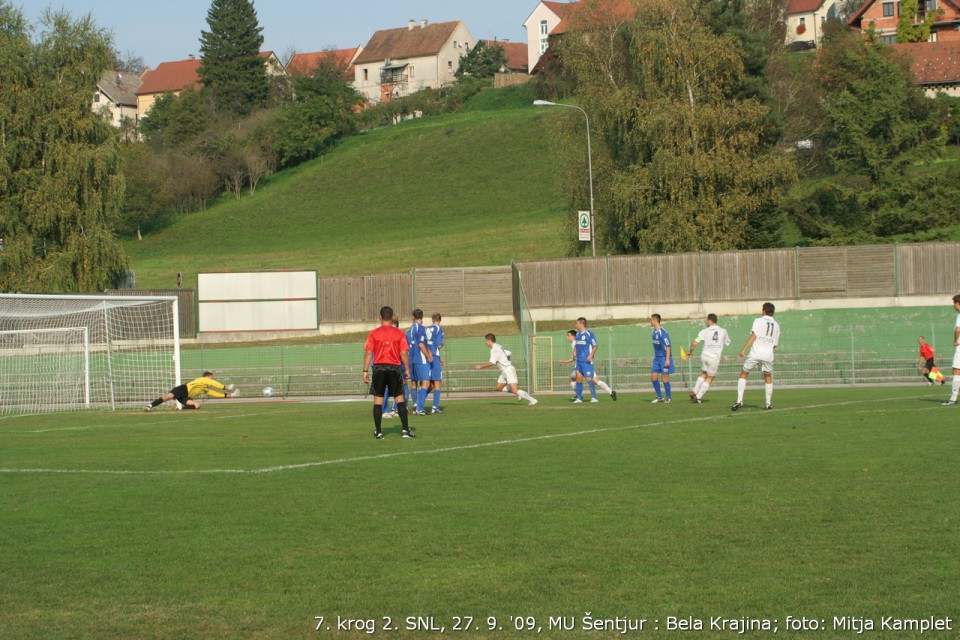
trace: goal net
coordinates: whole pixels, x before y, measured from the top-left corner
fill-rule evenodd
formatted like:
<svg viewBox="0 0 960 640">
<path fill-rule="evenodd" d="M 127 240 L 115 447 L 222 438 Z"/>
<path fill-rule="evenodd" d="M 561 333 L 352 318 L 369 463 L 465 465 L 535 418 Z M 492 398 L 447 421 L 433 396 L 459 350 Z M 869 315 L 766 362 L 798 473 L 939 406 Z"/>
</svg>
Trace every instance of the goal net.
<svg viewBox="0 0 960 640">
<path fill-rule="evenodd" d="M 117 408 L 141 405 L 180 383 L 180 360 L 177 297 L 63 296 L 0 294 L 0 413 L 26 413 L 94 408 Z"/>
</svg>

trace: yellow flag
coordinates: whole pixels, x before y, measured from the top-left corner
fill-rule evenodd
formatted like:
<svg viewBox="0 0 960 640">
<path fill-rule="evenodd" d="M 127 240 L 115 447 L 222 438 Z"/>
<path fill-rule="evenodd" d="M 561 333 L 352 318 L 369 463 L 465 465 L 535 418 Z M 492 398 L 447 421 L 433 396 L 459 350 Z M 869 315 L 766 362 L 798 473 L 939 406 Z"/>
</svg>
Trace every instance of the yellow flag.
<svg viewBox="0 0 960 640">
<path fill-rule="evenodd" d="M 684 350 L 682 346 L 680 348 L 680 355 L 682 360 L 686 360 L 688 357 Z"/>
</svg>

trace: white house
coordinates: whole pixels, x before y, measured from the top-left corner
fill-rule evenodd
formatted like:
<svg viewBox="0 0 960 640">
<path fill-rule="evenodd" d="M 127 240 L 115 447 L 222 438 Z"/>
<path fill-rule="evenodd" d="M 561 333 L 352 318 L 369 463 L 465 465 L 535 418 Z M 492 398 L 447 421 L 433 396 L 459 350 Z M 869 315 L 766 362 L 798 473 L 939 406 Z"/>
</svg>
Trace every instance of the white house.
<svg viewBox="0 0 960 640">
<path fill-rule="evenodd" d="M 812 49 L 818 47 L 823 35 L 823 27 L 827 20 L 837 19 L 839 10 L 836 0 L 789 0 L 784 16 L 785 28 L 785 43 L 788 47 L 801 49 L 805 48 Z"/>
<path fill-rule="evenodd" d="M 137 123 L 137 102 L 136 91 L 140 88 L 142 81 L 135 73 L 111 70 L 104 73 L 97 85 L 92 101 L 92 108 L 94 112 L 106 115 L 113 126 L 120 128 L 125 118 Z"/>
<path fill-rule="evenodd" d="M 527 29 L 528 69 L 533 70 L 542 55 L 547 51 L 549 37 L 554 30 L 572 10 L 576 2 L 567 3 L 547 1 L 540 2 L 527 19 L 522 26 Z"/>
<path fill-rule="evenodd" d="M 455 21 L 431 24 L 427 20 L 415 21 L 411 20 L 406 27 L 377 31 L 354 61 L 354 88 L 372 103 L 386 102 L 395 97 L 402 97 L 426 88 L 437 88 L 454 83 L 460 60 L 475 46 L 476 41 L 462 21 Z"/>
</svg>

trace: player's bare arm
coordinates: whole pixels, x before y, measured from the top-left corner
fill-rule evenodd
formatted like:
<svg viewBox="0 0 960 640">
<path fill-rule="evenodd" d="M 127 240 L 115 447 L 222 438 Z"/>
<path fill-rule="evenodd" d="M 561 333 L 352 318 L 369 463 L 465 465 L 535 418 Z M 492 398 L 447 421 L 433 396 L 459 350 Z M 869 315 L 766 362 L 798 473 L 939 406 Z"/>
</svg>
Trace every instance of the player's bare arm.
<svg viewBox="0 0 960 640">
<path fill-rule="evenodd" d="M 587 361 L 592 364 L 593 360 L 594 360 L 594 356 L 598 348 L 596 345 L 590 352 L 587 358 Z"/>
<path fill-rule="evenodd" d="M 751 333 L 748 339 L 746 344 L 740 352 L 739 355 L 740 358 L 744 358 L 747 351 L 755 341 L 757 337 L 755 333 L 751 331 Z"/>
<path fill-rule="evenodd" d="M 420 342 L 419 347 L 420 351 L 426 356 L 428 362 L 432 364 L 433 362 L 433 357 L 426 345 Z"/>
</svg>

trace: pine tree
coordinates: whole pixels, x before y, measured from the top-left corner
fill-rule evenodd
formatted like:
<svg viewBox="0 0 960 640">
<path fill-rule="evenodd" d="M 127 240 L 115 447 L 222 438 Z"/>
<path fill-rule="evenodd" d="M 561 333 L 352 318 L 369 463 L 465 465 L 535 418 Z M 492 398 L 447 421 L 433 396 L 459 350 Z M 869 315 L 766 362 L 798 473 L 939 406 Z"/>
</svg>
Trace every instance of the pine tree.
<svg viewBox="0 0 960 640">
<path fill-rule="evenodd" d="M 213 0 L 207 15 L 208 31 L 202 31 L 200 41 L 202 62 L 199 71 L 204 86 L 211 94 L 217 110 L 236 115 L 246 115 L 266 102 L 269 91 L 269 83 L 263 60 L 259 56 L 263 41 L 262 31 L 253 4 L 250 0 Z"/>
<path fill-rule="evenodd" d="M 119 218 L 124 193 L 119 136 L 109 123 L 90 109 L 96 83 L 111 62 L 110 34 L 97 27 L 89 16 L 75 21 L 64 11 L 47 11 L 42 17 L 36 43 L 31 40 L 32 31 L 19 10 L 0 0 L 0 235 L 6 242 L 0 254 L 0 290 L 43 292 L 93 292 L 116 285 L 124 276 L 129 263 L 113 234 L 113 226 Z"/>
</svg>

